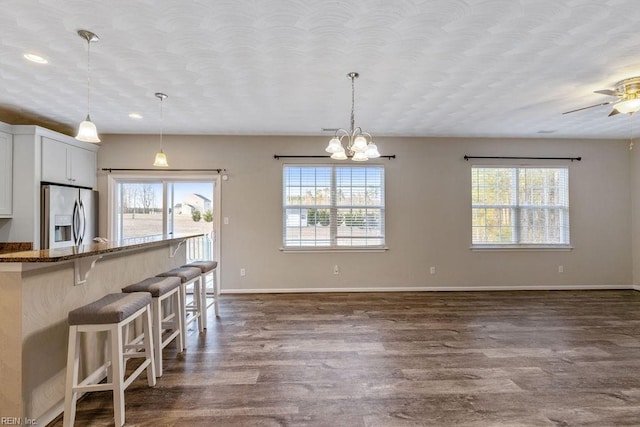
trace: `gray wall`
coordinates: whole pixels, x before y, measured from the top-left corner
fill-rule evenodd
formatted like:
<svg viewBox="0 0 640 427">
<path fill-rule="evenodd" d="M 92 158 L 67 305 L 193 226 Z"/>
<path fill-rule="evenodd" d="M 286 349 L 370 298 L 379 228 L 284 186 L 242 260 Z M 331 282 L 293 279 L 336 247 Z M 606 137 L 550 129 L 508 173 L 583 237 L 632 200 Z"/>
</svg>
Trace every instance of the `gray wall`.
<svg viewBox="0 0 640 427">
<path fill-rule="evenodd" d="M 640 148 L 636 145 L 635 149 L 631 151 L 630 155 L 631 161 L 631 196 L 632 234 L 632 247 L 633 283 L 636 290 L 640 290 L 640 203 L 640 196 L 638 192 L 640 189 L 640 154 L 638 151 Z"/>
<path fill-rule="evenodd" d="M 221 267 L 223 289 L 227 291 L 274 290 L 418 288 L 440 289 L 497 288 L 541 288 L 631 286 L 633 279 L 632 244 L 640 240 L 632 237 L 631 164 L 628 142 L 595 140 L 420 138 L 376 138 L 381 154 L 397 154 L 396 160 L 379 160 L 386 166 L 386 219 L 388 251 L 381 253 L 285 253 L 281 251 L 282 215 L 282 160 L 274 160 L 273 155 L 322 154 L 329 137 L 260 136 L 165 136 L 164 148 L 172 168 L 226 168 L 230 180 L 222 182 L 222 216 L 230 218 L 230 224 L 221 226 Z M 572 251 L 470 251 L 470 163 L 463 160 L 465 154 L 480 156 L 582 156 L 582 162 L 550 161 L 484 161 L 480 164 L 524 164 L 569 165 Z M 105 135 L 98 156 L 99 167 L 126 168 L 150 167 L 159 142 L 155 135 Z M 106 235 L 106 174 L 100 171 L 98 185 L 101 195 L 101 234 Z M 334 264 L 340 265 L 340 275 L 333 275 Z M 287 159 L 291 163 L 310 163 L 305 159 L 299 160 Z M 246 277 L 240 277 L 239 269 L 246 268 Z M 430 266 L 436 266 L 436 275 L 430 275 Z M 558 273 L 558 265 L 563 265 L 565 273 Z"/>
</svg>

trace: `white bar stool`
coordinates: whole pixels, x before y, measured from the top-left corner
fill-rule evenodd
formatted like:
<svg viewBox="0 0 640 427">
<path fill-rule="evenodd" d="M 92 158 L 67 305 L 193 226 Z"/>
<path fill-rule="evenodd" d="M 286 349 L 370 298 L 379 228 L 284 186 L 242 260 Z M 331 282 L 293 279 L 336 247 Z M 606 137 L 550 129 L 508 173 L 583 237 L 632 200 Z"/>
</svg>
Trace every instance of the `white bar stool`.
<svg viewBox="0 0 640 427">
<path fill-rule="evenodd" d="M 122 289 L 122 293 L 143 292 L 149 292 L 152 297 L 152 324 L 155 362 L 155 372 L 157 377 L 161 377 L 163 373 L 163 349 L 175 339 L 178 352 L 182 352 L 184 347 L 182 331 L 183 313 L 180 294 L 181 280 L 177 277 L 151 277 L 139 282 L 128 286 Z M 163 340 L 164 331 L 169 331 L 168 336 Z M 168 304 L 163 302 L 168 301 Z"/>
<path fill-rule="evenodd" d="M 203 307 L 205 307 L 205 312 L 212 305 L 214 305 L 214 312 L 216 317 L 219 317 L 219 308 L 218 299 L 220 292 L 219 285 L 217 279 L 217 274 L 216 270 L 218 263 L 217 261 L 198 260 L 182 266 L 183 267 L 195 267 L 201 269 L 201 282 L 203 302 Z M 211 293 L 208 292 L 206 276 L 211 274 L 213 288 Z M 205 328 L 207 327 L 207 323 L 206 314 L 203 323 Z M 207 298 L 208 297 L 213 300 L 208 303 Z"/>
<path fill-rule="evenodd" d="M 204 332 L 204 326 L 202 321 L 203 315 L 201 292 L 201 270 L 194 267 L 178 267 L 168 271 L 157 275 L 157 277 L 178 277 L 181 281 L 180 292 L 184 314 L 184 320 L 182 324 L 183 348 L 186 349 L 187 325 L 199 319 L 198 324 L 199 332 Z M 186 296 L 187 287 L 193 284 L 193 301 L 187 304 Z M 190 318 L 187 314 L 191 314 Z"/>
<path fill-rule="evenodd" d="M 85 392 L 112 390 L 113 394 L 114 414 L 115 426 L 122 426 L 125 421 L 124 391 L 145 369 L 149 386 L 153 387 L 156 383 L 151 326 L 151 316 L 150 305 L 153 297 L 147 292 L 109 294 L 94 302 L 71 311 L 68 316 L 69 332 L 68 352 L 63 426 L 74 426 L 78 394 Z M 107 342 L 109 349 L 106 362 L 79 383 L 80 349 L 80 333 L 107 331 L 108 335 Z M 132 344 L 123 339 L 123 328 L 138 318 L 142 318 L 144 338 L 142 343 Z M 145 359 L 129 377 L 125 379 L 126 359 L 136 357 Z M 106 372 L 107 383 L 98 383 Z"/>
</svg>

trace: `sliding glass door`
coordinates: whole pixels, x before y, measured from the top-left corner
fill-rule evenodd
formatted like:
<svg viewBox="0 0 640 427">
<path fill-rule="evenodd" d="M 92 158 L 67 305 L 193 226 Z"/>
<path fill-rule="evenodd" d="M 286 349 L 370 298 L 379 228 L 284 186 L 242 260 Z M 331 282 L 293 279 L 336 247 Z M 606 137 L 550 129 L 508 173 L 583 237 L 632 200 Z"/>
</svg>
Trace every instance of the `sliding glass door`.
<svg viewBox="0 0 640 427">
<path fill-rule="evenodd" d="M 116 219 L 115 236 L 117 240 L 155 235 L 162 235 L 165 231 L 163 216 L 164 212 L 163 203 L 163 182 L 142 180 L 134 181 L 123 181 L 118 182 L 116 193 L 117 206 L 114 213 Z"/>
<path fill-rule="evenodd" d="M 206 178 L 173 178 L 111 176 L 110 184 L 111 200 L 110 214 L 111 218 L 110 237 L 116 240 L 139 237 L 168 234 L 203 234 L 202 238 L 188 240 L 187 260 L 202 259 L 216 259 L 215 244 L 218 226 L 219 208 L 216 204 L 216 193 L 217 177 Z"/>
<path fill-rule="evenodd" d="M 168 229 L 177 234 L 184 234 L 203 233 L 204 237 L 197 239 L 190 239 L 187 243 L 187 260 L 201 259 L 215 259 L 214 246 L 216 231 L 216 215 L 214 203 L 214 192 L 215 186 L 213 182 L 198 182 L 194 181 L 182 182 L 171 181 L 167 182 L 168 218 Z"/>
</svg>

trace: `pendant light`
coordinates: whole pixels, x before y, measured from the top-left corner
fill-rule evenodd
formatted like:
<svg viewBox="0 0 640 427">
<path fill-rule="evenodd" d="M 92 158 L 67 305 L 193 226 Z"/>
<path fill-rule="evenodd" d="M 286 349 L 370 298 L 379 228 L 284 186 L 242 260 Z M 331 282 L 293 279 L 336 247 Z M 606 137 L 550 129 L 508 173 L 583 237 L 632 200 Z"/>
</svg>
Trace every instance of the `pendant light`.
<svg viewBox="0 0 640 427">
<path fill-rule="evenodd" d="M 169 167 L 168 163 L 167 158 L 163 150 L 163 101 L 169 96 L 163 93 L 155 93 L 155 96 L 160 99 L 160 120 L 161 124 L 160 129 L 160 151 L 156 153 L 154 162 L 152 166 L 161 167 Z"/>
<path fill-rule="evenodd" d="M 326 148 L 325 151 L 331 154 L 331 158 L 337 160 L 344 160 L 348 158 L 346 151 L 350 154 L 353 161 L 366 161 L 370 159 L 380 157 L 377 147 L 374 143 L 372 135 L 364 131 L 359 127 L 355 128 L 355 118 L 354 114 L 355 100 L 355 88 L 354 81 L 359 77 L 359 73 L 355 72 L 351 72 L 346 75 L 351 81 L 352 95 L 350 123 L 350 128 L 348 131 L 344 129 L 338 129 Z M 347 145 L 346 150 L 341 143 L 344 138 L 347 138 Z"/>
<path fill-rule="evenodd" d="M 77 33 L 80 37 L 87 41 L 88 48 L 87 49 L 87 115 L 84 121 L 80 123 L 76 139 L 86 142 L 95 143 L 101 142 L 98 136 L 95 124 L 91 121 L 90 114 L 90 49 L 91 43 L 99 41 L 99 37 L 95 34 L 87 30 L 78 30 Z"/>
</svg>

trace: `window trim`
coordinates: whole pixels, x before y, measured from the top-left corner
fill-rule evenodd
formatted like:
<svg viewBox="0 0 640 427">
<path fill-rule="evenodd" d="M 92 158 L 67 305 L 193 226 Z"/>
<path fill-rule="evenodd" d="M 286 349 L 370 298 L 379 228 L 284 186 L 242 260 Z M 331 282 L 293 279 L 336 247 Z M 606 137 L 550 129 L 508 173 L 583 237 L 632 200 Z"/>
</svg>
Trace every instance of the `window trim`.
<svg viewBox="0 0 640 427">
<path fill-rule="evenodd" d="M 286 253 L 320 253 L 325 252 L 330 253 L 349 252 L 347 253 L 362 252 L 385 252 L 389 250 L 387 246 L 386 223 L 386 169 L 384 165 L 380 164 L 355 164 L 315 163 L 311 164 L 289 163 L 282 163 L 282 174 L 281 191 L 282 193 L 281 210 L 282 227 L 280 251 Z M 340 206 L 336 203 L 336 168 L 366 168 L 377 167 L 382 169 L 382 206 L 371 208 L 381 210 L 381 215 L 383 226 L 383 245 L 357 246 L 286 246 L 286 210 L 289 208 L 318 208 L 319 205 L 302 205 L 294 207 L 287 207 L 285 203 L 286 192 L 285 171 L 287 167 L 292 168 L 298 167 L 303 168 L 307 167 L 314 168 L 331 168 L 331 175 L 330 204 L 325 207 L 329 209 L 331 218 L 330 227 L 330 243 L 338 242 L 336 214 L 338 209 L 366 209 L 366 207 Z"/>
<path fill-rule="evenodd" d="M 566 208 L 569 226 L 567 243 L 542 243 L 538 244 L 526 243 L 473 243 L 473 218 L 471 218 L 471 231 L 470 235 L 471 239 L 471 243 L 469 249 L 473 251 L 570 251 L 574 249 L 571 242 L 570 202 Z M 470 168 L 472 181 L 473 179 L 473 168 L 491 168 L 514 169 L 517 173 L 522 169 L 562 169 L 566 170 L 567 176 L 567 198 L 570 199 L 569 167 L 565 166 L 551 165 L 483 165 L 472 164 Z M 519 192 L 516 188 L 516 205 L 499 205 L 500 208 L 511 207 L 520 208 L 519 202 Z M 474 207 L 473 200 L 473 184 L 471 184 L 471 215 L 473 212 Z M 519 239 L 521 227 L 517 226 L 514 231 Z M 520 209 L 516 209 L 516 216 L 517 214 L 516 224 L 519 224 L 519 219 Z"/>
</svg>

